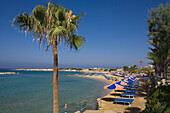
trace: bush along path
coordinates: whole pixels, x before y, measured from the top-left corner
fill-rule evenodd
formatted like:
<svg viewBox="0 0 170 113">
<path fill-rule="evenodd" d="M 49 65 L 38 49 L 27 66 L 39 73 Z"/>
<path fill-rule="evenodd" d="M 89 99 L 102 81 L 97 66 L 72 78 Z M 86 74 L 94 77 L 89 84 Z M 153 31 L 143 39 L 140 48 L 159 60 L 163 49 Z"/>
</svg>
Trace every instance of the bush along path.
<svg viewBox="0 0 170 113">
<path fill-rule="evenodd" d="M 146 105 L 145 112 L 148 113 L 170 113 L 170 86 L 161 86 L 153 90 L 153 92 L 147 97 L 147 101 L 145 105 Z"/>
</svg>

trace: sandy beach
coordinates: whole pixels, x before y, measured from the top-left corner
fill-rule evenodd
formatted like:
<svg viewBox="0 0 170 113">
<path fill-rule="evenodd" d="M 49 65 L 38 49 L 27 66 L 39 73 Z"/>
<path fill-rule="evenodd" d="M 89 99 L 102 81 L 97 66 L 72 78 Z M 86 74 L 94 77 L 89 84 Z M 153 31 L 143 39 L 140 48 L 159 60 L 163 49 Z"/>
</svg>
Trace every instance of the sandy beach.
<svg viewBox="0 0 170 113">
<path fill-rule="evenodd" d="M 110 91 L 109 94 L 101 98 L 98 98 L 99 107 L 100 106 L 103 106 L 97 110 L 86 110 L 85 113 L 142 113 L 145 108 L 145 104 L 146 100 L 145 99 L 147 95 L 146 92 L 146 84 L 143 80 L 139 79 L 140 80 L 139 85 L 139 89 L 138 87 L 136 94 L 137 92 L 137 94 L 134 99 L 133 104 L 132 102 L 131 106 L 120 104 L 114 104 L 113 101 L 115 98 L 125 98 L 130 99 L 126 97 L 123 97 L 119 96 L 120 92 L 116 92 L 116 90 L 115 89 Z M 95 79 L 96 79 L 107 82 L 107 83 L 111 84 L 117 82 L 117 81 L 108 80 L 104 77 L 101 75 L 97 76 L 93 76 L 85 75 L 87 76 L 80 75 L 80 77 Z M 118 79 L 122 79 L 122 77 L 117 77 L 113 76 L 113 77 Z M 100 104 L 101 102 L 101 105 Z"/>
<path fill-rule="evenodd" d="M 100 80 L 106 82 L 110 84 L 114 82 L 115 81 L 109 80 L 108 80 L 103 76 L 101 75 L 95 76 L 85 75 L 87 76 L 82 75 L 79 75 L 79 77 L 87 78 Z"/>
</svg>

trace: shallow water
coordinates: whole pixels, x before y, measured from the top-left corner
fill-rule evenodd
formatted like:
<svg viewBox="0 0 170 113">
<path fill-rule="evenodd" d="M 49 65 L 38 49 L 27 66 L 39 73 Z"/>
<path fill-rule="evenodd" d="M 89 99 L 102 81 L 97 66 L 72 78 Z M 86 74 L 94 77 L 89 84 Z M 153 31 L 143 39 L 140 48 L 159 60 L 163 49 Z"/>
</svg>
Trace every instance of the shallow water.
<svg viewBox="0 0 170 113">
<path fill-rule="evenodd" d="M 52 72 L 42 71 L 18 71 L 21 73 L 18 75 L 1 75 L 0 78 L 0 113 L 52 113 L 53 102 L 52 87 L 50 84 L 52 84 Z M 106 94 L 108 90 L 103 90 L 103 86 L 107 84 L 104 82 L 99 81 L 86 78 L 84 78 L 73 76 L 67 77 L 64 75 L 82 74 L 79 72 L 59 72 L 59 104 L 60 112 L 64 112 L 64 103 L 67 102 L 68 104 L 68 113 L 72 113 L 78 110 L 79 108 L 79 102 L 84 101 L 82 100 L 87 100 L 88 104 L 88 109 L 95 109 L 96 107 L 96 99 Z M 8 71 L 9 73 L 9 70 L 3 70 L 1 68 L 0 72 L 4 71 Z"/>
</svg>

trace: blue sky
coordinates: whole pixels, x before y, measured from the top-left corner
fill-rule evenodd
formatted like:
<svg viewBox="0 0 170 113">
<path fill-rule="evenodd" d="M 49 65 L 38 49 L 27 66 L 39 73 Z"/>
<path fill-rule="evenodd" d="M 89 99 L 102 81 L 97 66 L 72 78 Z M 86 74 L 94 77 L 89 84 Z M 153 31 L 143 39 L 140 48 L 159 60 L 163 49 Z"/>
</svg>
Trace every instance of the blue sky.
<svg viewBox="0 0 170 113">
<path fill-rule="evenodd" d="M 58 0 L 54 2 L 61 5 L 62 5 L 66 8 L 73 10 L 77 15 L 85 13 L 80 23 L 79 28 L 79 35 L 85 37 L 86 41 L 85 45 L 81 50 L 77 52 L 68 48 L 64 48 L 60 45 L 58 49 L 59 51 L 59 67 L 81 67 L 86 68 L 99 67 L 110 68 L 121 67 L 125 65 L 129 66 L 134 65 L 139 65 L 140 60 L 144 61 L 143 65 L 148 65 L 148 60 L 143 58 L 147 56 L 148 48 L 149 44 L 145 43 L 148 39 L 147 34 L 147 25 L 146 20 L 148 15 L 148 11 L 152 8 L 157 8 L 160 3 L 166 4 L 168 0 Z M 0 21 L 0 34 L 1 32 L 0 41 L 0 68 L 39 68 L 37 67 L 46 68 L 51 68 L 53 65 L 53 61 L 52 52 L 50 49 L 47 54 L 44 47 L 39 48 L 39 44 L 35 41 L 33 42 L 31 37 L 29 34 L 26 38 L 24 32 L 20 32 L 15 29 L 11 26 L 11 22 L 14 17 L 20 13 L 27 12 L 29 15 L 33 9 L 37 5 L 46 5 L 47 0 L 4 0 L 0 2 L 0 12 L 1 16 Z"/>
</svg>

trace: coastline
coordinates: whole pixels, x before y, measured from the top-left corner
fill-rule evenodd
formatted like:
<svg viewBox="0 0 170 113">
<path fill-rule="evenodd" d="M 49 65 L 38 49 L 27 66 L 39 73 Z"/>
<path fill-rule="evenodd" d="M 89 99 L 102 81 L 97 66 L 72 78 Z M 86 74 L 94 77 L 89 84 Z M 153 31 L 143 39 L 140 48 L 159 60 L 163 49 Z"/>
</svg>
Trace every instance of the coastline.
<svg viewBox="0 0 170 113">
<path fill-rule="evenodd" d="M 121 98 L 123 97 L 116 95 L 112 95 L 116 93 L 116 90 L 114 89 L 107 95 L 102 98 L 98 98 L 97 100 L 98 104 L 98 108 L 100 109 L 92 110 L 86 110 L 85 113 L 108 113 L 106 112 L 111 113 L 115 113 L 119 112 L 123 113 L 127 112 L 125 113 L 130 113 L 129 107 L 131 109 L 133 110 L 133 113 L 136 113 L 143 112 L 143 111 L 145 108 L 146 99 L 147 95 L 146 88 L 147 88 L 146 86 L 146 82 L 141 80 L 141 78 L 139 78 L 140 82 L 139 83 L 138 91 L 135 93 L 137 94 L 134 99 L 134 101 L 131 105 L 130 107 L 128 106 L 123 105 L 119 104 L 113 104 L 113 100 L 116 98 Z M 125 97 L 128 99 L 130 98 Z M 137 108 L 139 109 L 136 109 Z"/>
<path fill-rule="evenodd" d="M 83 78 L 92 80 L 97 81 L 104 84 L 103 85 L 103 86 L 101 90 L 103 91 L 99 94 L 95 96 L 98 98 L 95 98 L 93 105 L 94 106 L 90 106 L 90 105 L 86 108 L 89 108 L 86 110 L 98 110 L 99 106 L 97 105 L 99 105 L 99 101 L 97 100 L 99 100 L 109 94 L 111 94 L 109 93 L 113 91 L 112 90 L 106 89 L 104 89 L 104 85 L 105 86 L 114 82 L 116 81 L 111 81 L 110 79 L 110 81 L 106 79 L 106 78 L 101 75 L 96 76 L 92 76 L 86 75 L 87 76 L 81 75 L 72 75 L 75 76 Z"/>
<path fill-rule="evenodd" d="M 0 72 L 0 75 L 12 75 L 19 74 L 19 72 Z"/>
<path fill-rule="evenodd" d="M 85 75 L 75 74 L 77 75 L 72 75 L 71 76 L 75 76 L 89 79 L 101 82 L 103 83 L 103 87 L 97 87 L 101 89 L 101 93 L 96 95 L 96 97 L 94 99 L 93 104 L 89 105 L 88 108 L 90 110 L 97 110 L 99 107 L 100 100 L 104 97 L 110 94 L 111 91 L 112 93 L 112 90 L 104 89 L 104 85 L 105 86 L 109 84 L 115 83 L 117 81 L 112 80 L 114 81 L 110 80 L 107 80 L 104 76 L 100 75 L 95 76 Z M 53 69 L 14 69 L 17 71 L 53 71 Z M 90 72 L 88 71 L 84 72 L 80 71 L 76 71 L 72 70 L 73 71 L 69 70 L 60 70 L 58 71 L 71 72 L 77 72 L 88 73 L 92 72 L 90 73 L 99 73 L 103 74 L 101 73 L 105 73 L 107 72 L 95 71 L 90 71 Z M 118 77 L 112 76 L 113 78 L 117 78 Z M 70 76 L 70 75 L 69 74 L 68 78 Z M 109 73 L 108 75 L 110 75 Z"/>
<path fill-rule="evenodd" d="M 29 88 L 27 91 L 25 90 L 24 89 L 24 94 L 25 92 L 29 91 L 29 92 L 33 93 L 38 94 L 37 92 L 33 92 L 33 90 L 29 90 L 31 88 L 29 87 L 33 87 L 35 85 L 36 90 L 40 88 L 36 85 L 40 86 L 39 84 L 43 83 L 43 86 L 40 87 L 42 91 L 46 92 L 47 91 L 43 90 L 52 86 L 49 86 L 49 81 L 51 81 L 51 77 L 47 76 L 44 76 L 44 72 L 34 72 L 32 73 L 31 71 L 27 73 L 27 71 L 24 72 L 19 72 L 23 75 L 27 74 L 27 76 L 22 76 L 22 79 L 19 79 L 17 78 L 21 76 L 14 76 L 12 80 L 11 77 L 13 76 L 6 76 L 10 79 L 5 78 L 5 80 L 11 82 L 9 81 L 14 81 L 17 85 L 20 83 L 22 83 L 22 85 L 18 86 L 23 88 L 25 83 L 28 88 Z M 96 108 L 97 98 L 102 97 L 105 92 L 103 88 L 103 86 L 107 83 L 105 82 L 97 79 L 89 80 L 92 78 L 88 78 L 85 80 L 84 78 L 80 78 L 83 80 L 83 79 L 88 82 L 84 82 L 86 83 L 81 85 L 86 89 L 90 91 L 84 91 L 87 92 L 92 92 L 90 93 L 94 95 L 89 95 L 85 93 L 84 92 L 84 96 L 82 96 L 82 99 L 86 99 L 87 97 L 89 103 L 88 106 L 90 107 L 87 109 L 91 109 L 95 110 Z M 73 108 L 69 108 L 70 111 L 75 111 L 79 104 L 78 104 L 81 100 L 78 95 L 78 97 L 75 100 L 73 97 L 71 101 L 67 101 L 69 105 L 69 106 L 72 106 Z M 65 80 L 64 78 L 63 86 L 67 86 L 67 88 L 65 88 L 66 92 L 70 92 L 66 89 L 70 87 L 69 84 L 71 84 L 72 86 L 72 82 L 73 82 L 73 85 L 78 85 L 79 81 L 78 82 L 76 81 L 71 81 L 74 79 L 70 78 L 67 78 L 63 75 L 60 77 L 66 78 Z M 78 91 L 74 91 L 74 95 L 65 93 L 64 95 L 65 95 L 63 99 L 63 94 L 62 96 L 60 95 L 60 96 L 62 99 L 62 105 L 64 105 L 64 100 L 69 100 L 68 97 L 71 97 L 75 95 L 75 94 L 79 95 L 79 90 L 85 90 L 81 88 L 81 86 L 77 87 L 79 88 Z M 93 87 L 97 89 L 96 90 L 92 91 L 94 90 L 92 88 L 88 88 L 90 87 L 88 83 L 90 83 L 92 86 L 93 84 L 97 87 Z M 37 96 L 33 96 L 33 98 L 28 97 L 27 99 L 30 98 L 30 101 L 35 98 L 37 98 Z M 10 92 L 8 97 L 14 98 L 13 97 Z M 2 107 L 6 109 L 7 105 L 6 107 L 7 104 L 3 104 L 5 105 Z M 75 76 L 71 74 L 77 74 L 75 73 L 77 72 L 69 74 L 73 77 Z M 48 80 L 44 79 L 42 79 L 40 78 L 43 77 L 48 78 Z M 4 81 L 3 80 L 4 78 L 3 76 L 1 80 L 3 81 L 2 83 L 1 81 L 2 85 Z M 32 86 L 28 85 L 30 83 L 26 81 L 31 81 L 31 85 Z M 10 90 L 10 84 L 6 84 L 9 86 L 9 90 L 12 91 L 14 90 Z M 16 95 L 15 99 L 16 98 L 20 98 L 21 97 Z M 6 94 L 5 91 L 9 91 L 4 89 L 4 95 Z M 47 85 L 43 82 L 41 81 L 46 81 Z M 45 75 L 49 75 L 49 73 L 45 73 Z M 7 72 L 10 70 L 3 70 Z M 66 71 L 65 75 L 70 73 L 68 73 Z M 42 76 L 37 78 L 37 77 L 36 75 L 40 76 Z M 28 93 L 28 95 L 33 95 L 29 93 Z M 32 74 L 35 76 L 29 76 L 29 75 L 33 75 Z M 32 79 L 35 77 L 37 79 Z M 76 75 L 77 79 L 80 79 L 77 77 Z M 27 103 L 23 104 L 26 105 Z M 50 72 L 51 74 L 53 73 L 51 72 Z M 62 91 L 63 90 L 59 91 L 62 92 Z M 25 96 L 22 97 L 25 98 Z M 9 101 L 7 100 L 6 100 L 7 102 Z M 18 110 L 20 110 L 19 107 Z M 62 107 L 61 110 L 63 110 Z M 37 81 L 38 78 L 39 80 Z M 48 90 L 47 93 L 49 92 Z M 21 101 L 23 100 L 18 100 Z M 46 104 L 45 102 L 44 105 Z M 69 104 L 74 104 L 72 105 Z M 35 75 L 33 74 L 35 73 Z M 77 90 L 76 88 L 75 90 Z M 93 92 L 95 91 L 95 93 Z M 59 93 L 61 94 L 63 93 Z M 44 97 L 46 97 L 45 95 Z M 75 109 L 73 109 L 74 107 Z M 21 90 L 22 92 L 22 89 Z M 66 97 L 68 98 L 65 98 Z M 78 99 L 80 100 L 77 100 Z"/>
<path fill-rule="evenodd" d="M 43 68 L 45 69 L 40 68 L 30 69 L 32 68 L 28 69 L 12 69 L 10 70 L 21 71 L 53 71 L 53 69 L 49 69 L 51 68 L 47 69 Z"/>
<path fill-rule="evenodd" d="M 103 98 L 110 94 L 112 91 L 113 90 L 105 89 L 104 90 L 104 86 L 117 82 L 118 81 L 107 80 L 104 76 L 100 75 L 96 76 L 92 76 L 86 75 L 87 76 L 81 75 L 75 75 L 78 77 L 82 77 L 88 79 L 89 79 L 97 81 L 105 83 L 104 84 L 103 88 L 102 86 L 102 91 L 100 95 L 99 94 L 95 101 L 95 105 L 93 105 L 97 107 L 88 109 L 89 110 L 98 110 L 100 106 L 101 100 Z"/>
<path fill-rule="evenodd" d="M 104 77 L 101 75 L 96 76 L 92 76 L 86 75 L 87 76 L 81 75 L 75 75 L 79 77 L 87 78 L 95 80 L 97 80 L 105 82 L 109 84 L 113 83 L 115 81 L 108 80 Z"/>
<path fill-rule="evenodd" d="M 67 69 L 60 69 L 57 71 L 71 72 L 75 72 L 88 73 L 109 73 L 109 71 L 97 70 L 87 70 L 85 69 L 81 70 Z M 22 68 L 20 69 L 12 69 L 10 70 L 21 71 L 53 71 L 53 69 L 51 68 L 30 68 L 26 69 Z"/>
</svg>

